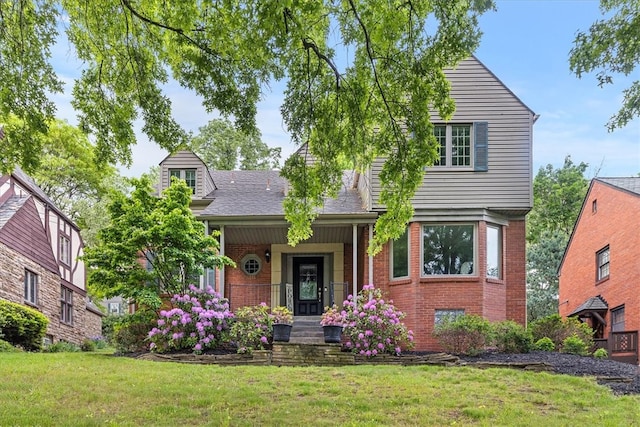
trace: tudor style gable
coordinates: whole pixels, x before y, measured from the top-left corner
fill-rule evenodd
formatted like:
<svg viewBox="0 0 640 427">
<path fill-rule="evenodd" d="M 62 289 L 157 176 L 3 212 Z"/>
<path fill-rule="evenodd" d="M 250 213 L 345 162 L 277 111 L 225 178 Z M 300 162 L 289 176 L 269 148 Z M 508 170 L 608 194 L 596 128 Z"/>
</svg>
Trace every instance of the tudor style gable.
<svg viewBox="0 0 640 427">
<path fill-rule="evenodd" d="M 35 205 L 33 197 L 27 197 L 11 196 L 0 208 L 0 216 L 7 216 L 7 221 L 0 220 L 0 242 L 52 272 L 58 274 L 58 265 L 48 238 Z"/>
</svg>

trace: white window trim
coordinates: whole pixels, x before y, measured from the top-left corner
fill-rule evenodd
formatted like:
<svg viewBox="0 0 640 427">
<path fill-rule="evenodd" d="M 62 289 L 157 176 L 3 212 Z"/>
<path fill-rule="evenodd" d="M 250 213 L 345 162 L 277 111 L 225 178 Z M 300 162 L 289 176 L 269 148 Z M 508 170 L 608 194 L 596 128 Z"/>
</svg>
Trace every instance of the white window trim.
<svg viewBox="0 0 640 427">
<path fill-rule="evenodd" d="M 426 222 L 420 224 L 421 229 L 420 233 L 420 274 L 422 278 L 434 278 L 436 277 L 440 278 L 449 277 L 478 277 L 478 222 L 462 222 L 458 223 L 452 222 Z M 473 226 L 473 266 L 472 273 L 468 274 L 425 274 L 424 269 L 424 226 L 466 226 Z"/>
<path fill-rule="evenodd" d="M 169 174 L 169 186 L 171 183 L 171 179 L 174 172 L 179 172 L 179 176 L 176 177 L 186 182 L 188 187 L 192 189 L 194 195 L 197 187 L 197 168 L 170 168 L 168 172 Z M 193 187 L 190 186 L 186 179 L 186 175 L 187 171 L 194 173 L 194 180 Z"/>
<path fill-rule="evenodd" d="M 434 126 L 445 126 L 446 128 L 445 135 L 446 133 L 446 165 L 434 165 L 433 168 L 438 170 L 461 171 L 474 171 L 475 159 L 474 157 L 475 153 L 475 146 L 474 127 L 473 123 L 460 122 L 462 123 L 434 123 Z M 470 138 L 470 164 L 463 166 L 452 166 L 452 126 L 469 126 Z"/>
<path fill-rule="evenodd" d="M 23 296 L 25 301 L 30 304 L 34 305 L 38 305 L 38 297 L 40 281 L 39 279 L 39 275 L 31 270 L 25 269 L 24 285 L 26 291 Z M 31 282 L 30 278 L 35 281 L 33 288 L 33 294 L 31 291 Z M 29 286 L 26 286 L 28 282 Z"/>
</svg>

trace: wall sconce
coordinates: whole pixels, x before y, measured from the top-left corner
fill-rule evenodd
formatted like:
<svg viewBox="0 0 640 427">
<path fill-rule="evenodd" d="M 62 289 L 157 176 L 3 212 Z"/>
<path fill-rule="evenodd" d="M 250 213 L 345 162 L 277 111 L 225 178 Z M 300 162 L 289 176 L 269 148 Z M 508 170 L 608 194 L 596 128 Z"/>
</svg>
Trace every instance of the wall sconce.
<svg viewBox="0 0 640 427">
<path fill-rule="evenodd" d="M 265 258 L 267 263 L 269 263 L 270 262 L 271 254 L 270 250 L 268 249 L 266 250 L 265 251 Z"/>
</svg>

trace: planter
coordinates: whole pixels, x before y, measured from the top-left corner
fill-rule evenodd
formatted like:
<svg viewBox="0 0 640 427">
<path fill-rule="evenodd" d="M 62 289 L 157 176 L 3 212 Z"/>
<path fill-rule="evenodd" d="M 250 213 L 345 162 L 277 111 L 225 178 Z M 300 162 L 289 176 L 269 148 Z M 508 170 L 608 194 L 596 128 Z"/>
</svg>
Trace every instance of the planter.
<svg viewBox="0 0 640 427">
<path fill-rule="evenodd" d="M 273 342 L 289 342 L 292 325 L 288 324 L 273 324 Z"/>
<path fill-rule="evenodd" d="M 343 327 L 338 325 L 328 325 L 324 326 L 323 325 L 324 341 L 326 343 L 341 343 L 341 336 Z"/>
</svg>

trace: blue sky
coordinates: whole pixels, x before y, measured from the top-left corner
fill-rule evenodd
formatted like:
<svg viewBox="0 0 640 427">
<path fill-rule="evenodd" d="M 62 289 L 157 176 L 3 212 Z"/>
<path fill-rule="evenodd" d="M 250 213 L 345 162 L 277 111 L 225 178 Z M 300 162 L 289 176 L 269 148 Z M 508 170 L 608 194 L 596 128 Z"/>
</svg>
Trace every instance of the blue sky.
<svg viewBox="0 0 640 427">
<path fill-rule="evenodd" d="M 624 128 L 609 133 L 605 126 L 610 116 L 616 112 L 622 100 L 621 92 L 633 79 L 640 80 L 640 69 L 633 76 L 616 78 L 614 85 L 600 89 L 594 74 L 578 79 L 569 72 L 568 57 L 576 32 L 580 29 L 587 30 L 590 24 L 601 17 L 598 0 L 507 0 L 497 2 L 497 11 L 485 14 L 481 19 L 481 27 L 484 34 L 476 56 L 529 107 L 540 116 L 534 127 L 534 174 L 544 165 L 562 166 L 565 156 L 570 155 L 575 163 L 584 162 L 589 164 L 588 177 L 634 176 L 640 172 L 640 119 L 636 119 Z M 290 142 L 279 113 L 282 96 L 275 88 L 259 105 L 257 118 L 264 142 L 271 146 L 282 146 L 284 158 L 296 148 Z M 166 89 L 174 104 L 174 116 L 185 129 L 195 131 L 216 116 L 205 112 L 193 94 L 172 83 Z M 73 77 L 79 74 L 80 67 L 74 60 L 67 43 L 63 41 L 53 51 L 56 69 L 67 83 L 66 94 L 55 96 L 59 117 L 65 118 L 71 123 L 76 123 L 75 115 L 69 103 Z M 120 168 L 123 175 L 138 176 L 160 162 L 168 153 L 149 141 L 139 132 L 140 141 L 133 149 L 133 166 L 129 169 Z"/>
</svg>

